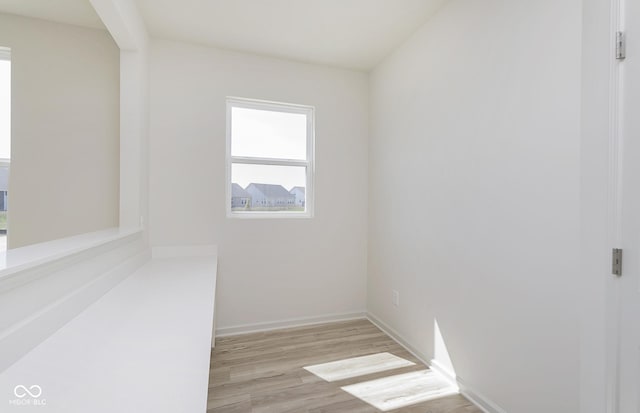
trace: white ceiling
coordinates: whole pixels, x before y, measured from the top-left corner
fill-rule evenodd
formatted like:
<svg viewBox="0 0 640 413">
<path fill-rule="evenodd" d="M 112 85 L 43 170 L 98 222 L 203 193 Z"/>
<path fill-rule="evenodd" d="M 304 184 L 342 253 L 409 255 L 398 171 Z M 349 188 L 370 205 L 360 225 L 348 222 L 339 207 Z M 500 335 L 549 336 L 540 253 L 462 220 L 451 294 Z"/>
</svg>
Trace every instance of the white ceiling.
<svg viewBox="0 0 640 413">
<path fill-rule="evenodd" d="M 152 36 L 188 41 L 231 49 L 315 63 L 358 69 L 370 69 L 410 35 L 435 12 L 444 0 L 179 0 L 136 0 Z"/>
<path fill-rule="evenodd" d="M 445 0 L 135 0 L 152 36 L 185 41 L 242 51 L 308 62 L 355 69 L 367 70 L 372 68 L 427 20 Z M 88 27 L 104 28 L 88 0 L 0 0 L 0 12 L 4 12 Z"/>
<path fill-rule="evenodd" d="M 104 29 L 104 26 L 88 0 L 0 0 L 0 12 L 7 13 L 36 18 L 57 22 L 87 27 Z"/>
</svg>

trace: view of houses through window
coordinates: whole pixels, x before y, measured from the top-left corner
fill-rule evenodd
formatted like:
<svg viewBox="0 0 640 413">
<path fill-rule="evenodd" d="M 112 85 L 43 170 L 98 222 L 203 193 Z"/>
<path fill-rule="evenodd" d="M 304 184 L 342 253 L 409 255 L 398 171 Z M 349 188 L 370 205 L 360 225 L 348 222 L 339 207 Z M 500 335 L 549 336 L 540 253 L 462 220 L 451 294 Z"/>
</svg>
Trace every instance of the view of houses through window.
<svg viewBox="0 0 640 413">
<path fill-rule="evenodd" d="M 247 210 L 248 211 L 305 211 L 305 188 L 301 186 L 296 186 L 288 190 L 281 185 L 275 184 L 250 183 L 245 189 L 236 183 L 232 183 L 232 189 L 231 204 L 232 210 L 237 211 Z"/>
<path fill-rule="evenodd" d="M 228 99 L 228 120 L 229 188 L 227 201 L 230 208 L 230 213 L 257 213 L 272 212 L 301 214 L 310 212 L 311 195 L 309 189 L 312 180 L 313 108 L 304 106 L 236 99 Z"/>
<path fill-rule="evenodd" d="M 0 47 L 0 251 L 6 250 L 7 244 L 6 238 L 7 232 L 8 181 L 10 161 L 11 135 L 11 71 L 10 50 L 7 48 Z"/>
</svg>

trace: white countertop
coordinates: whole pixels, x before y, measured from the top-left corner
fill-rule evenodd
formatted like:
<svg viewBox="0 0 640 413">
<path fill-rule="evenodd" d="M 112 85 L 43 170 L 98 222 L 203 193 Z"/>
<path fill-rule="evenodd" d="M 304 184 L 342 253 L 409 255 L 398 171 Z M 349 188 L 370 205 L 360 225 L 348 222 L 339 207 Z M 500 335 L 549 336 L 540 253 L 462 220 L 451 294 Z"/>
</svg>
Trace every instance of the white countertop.
<svg viewBox="0 0 640 413">
<path fill-rule="evenodd" d="M 154 259 L 119 284 L 99 300 L 16 363 L 0 374 L 0 412 L 118 413 L 172 412 L 198 413 L 206 411 L 217 261 L 215 257 Z M 37 398 L 25 393 L 24 388 L 15 386 L 23 386 L 37 396 L 39 386 L 41 393 Z M 24 398 L 16 397 L 14 390 Z"/>
</svg>

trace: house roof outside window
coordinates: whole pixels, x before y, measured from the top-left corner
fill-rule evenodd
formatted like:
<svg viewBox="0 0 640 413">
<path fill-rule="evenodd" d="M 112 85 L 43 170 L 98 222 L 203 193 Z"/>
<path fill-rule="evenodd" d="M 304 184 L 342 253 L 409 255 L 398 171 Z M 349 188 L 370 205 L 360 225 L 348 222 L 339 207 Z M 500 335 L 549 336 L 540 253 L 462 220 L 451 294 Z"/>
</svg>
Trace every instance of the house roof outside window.
<svg viewBox="0 0 640 413">
<path fill-rule="evenodd" d="M 251 196 L 249 193 L 238 184 L 236 183 L 232 183 L 232 197 L 235 198 L 250 198 Z"/>
</svg>

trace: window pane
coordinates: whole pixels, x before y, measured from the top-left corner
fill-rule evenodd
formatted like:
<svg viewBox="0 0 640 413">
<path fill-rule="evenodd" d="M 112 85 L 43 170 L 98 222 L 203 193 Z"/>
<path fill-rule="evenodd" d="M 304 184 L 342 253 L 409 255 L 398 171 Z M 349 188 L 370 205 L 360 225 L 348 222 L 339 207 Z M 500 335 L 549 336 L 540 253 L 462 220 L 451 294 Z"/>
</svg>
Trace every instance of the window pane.
<svg viewBox="0 0 640 413">
<path fill-rule="evenodd" d="M 279 211 L 304 212 L 306 201 L 305 191 L 306 183 L 306 167 L 236 164 L 232 164 L 232 180 L 231 207 L 233 211 Z"/>
<path fill-rule="evenodd" d="M 4 60 L 0 59 L 0 158 L 6 159 L 10 159 L 10 143 L 11 121 L 11 62 L 8 60 Z"/>
<path fill-rule="evenodd" d="M 231 156 L 238 156 L 305 160 L 307 151 L 307 116 L 303 114 L 251 109 L 236 107 L 232 107 L 231 142 Z"/>
</svg>

